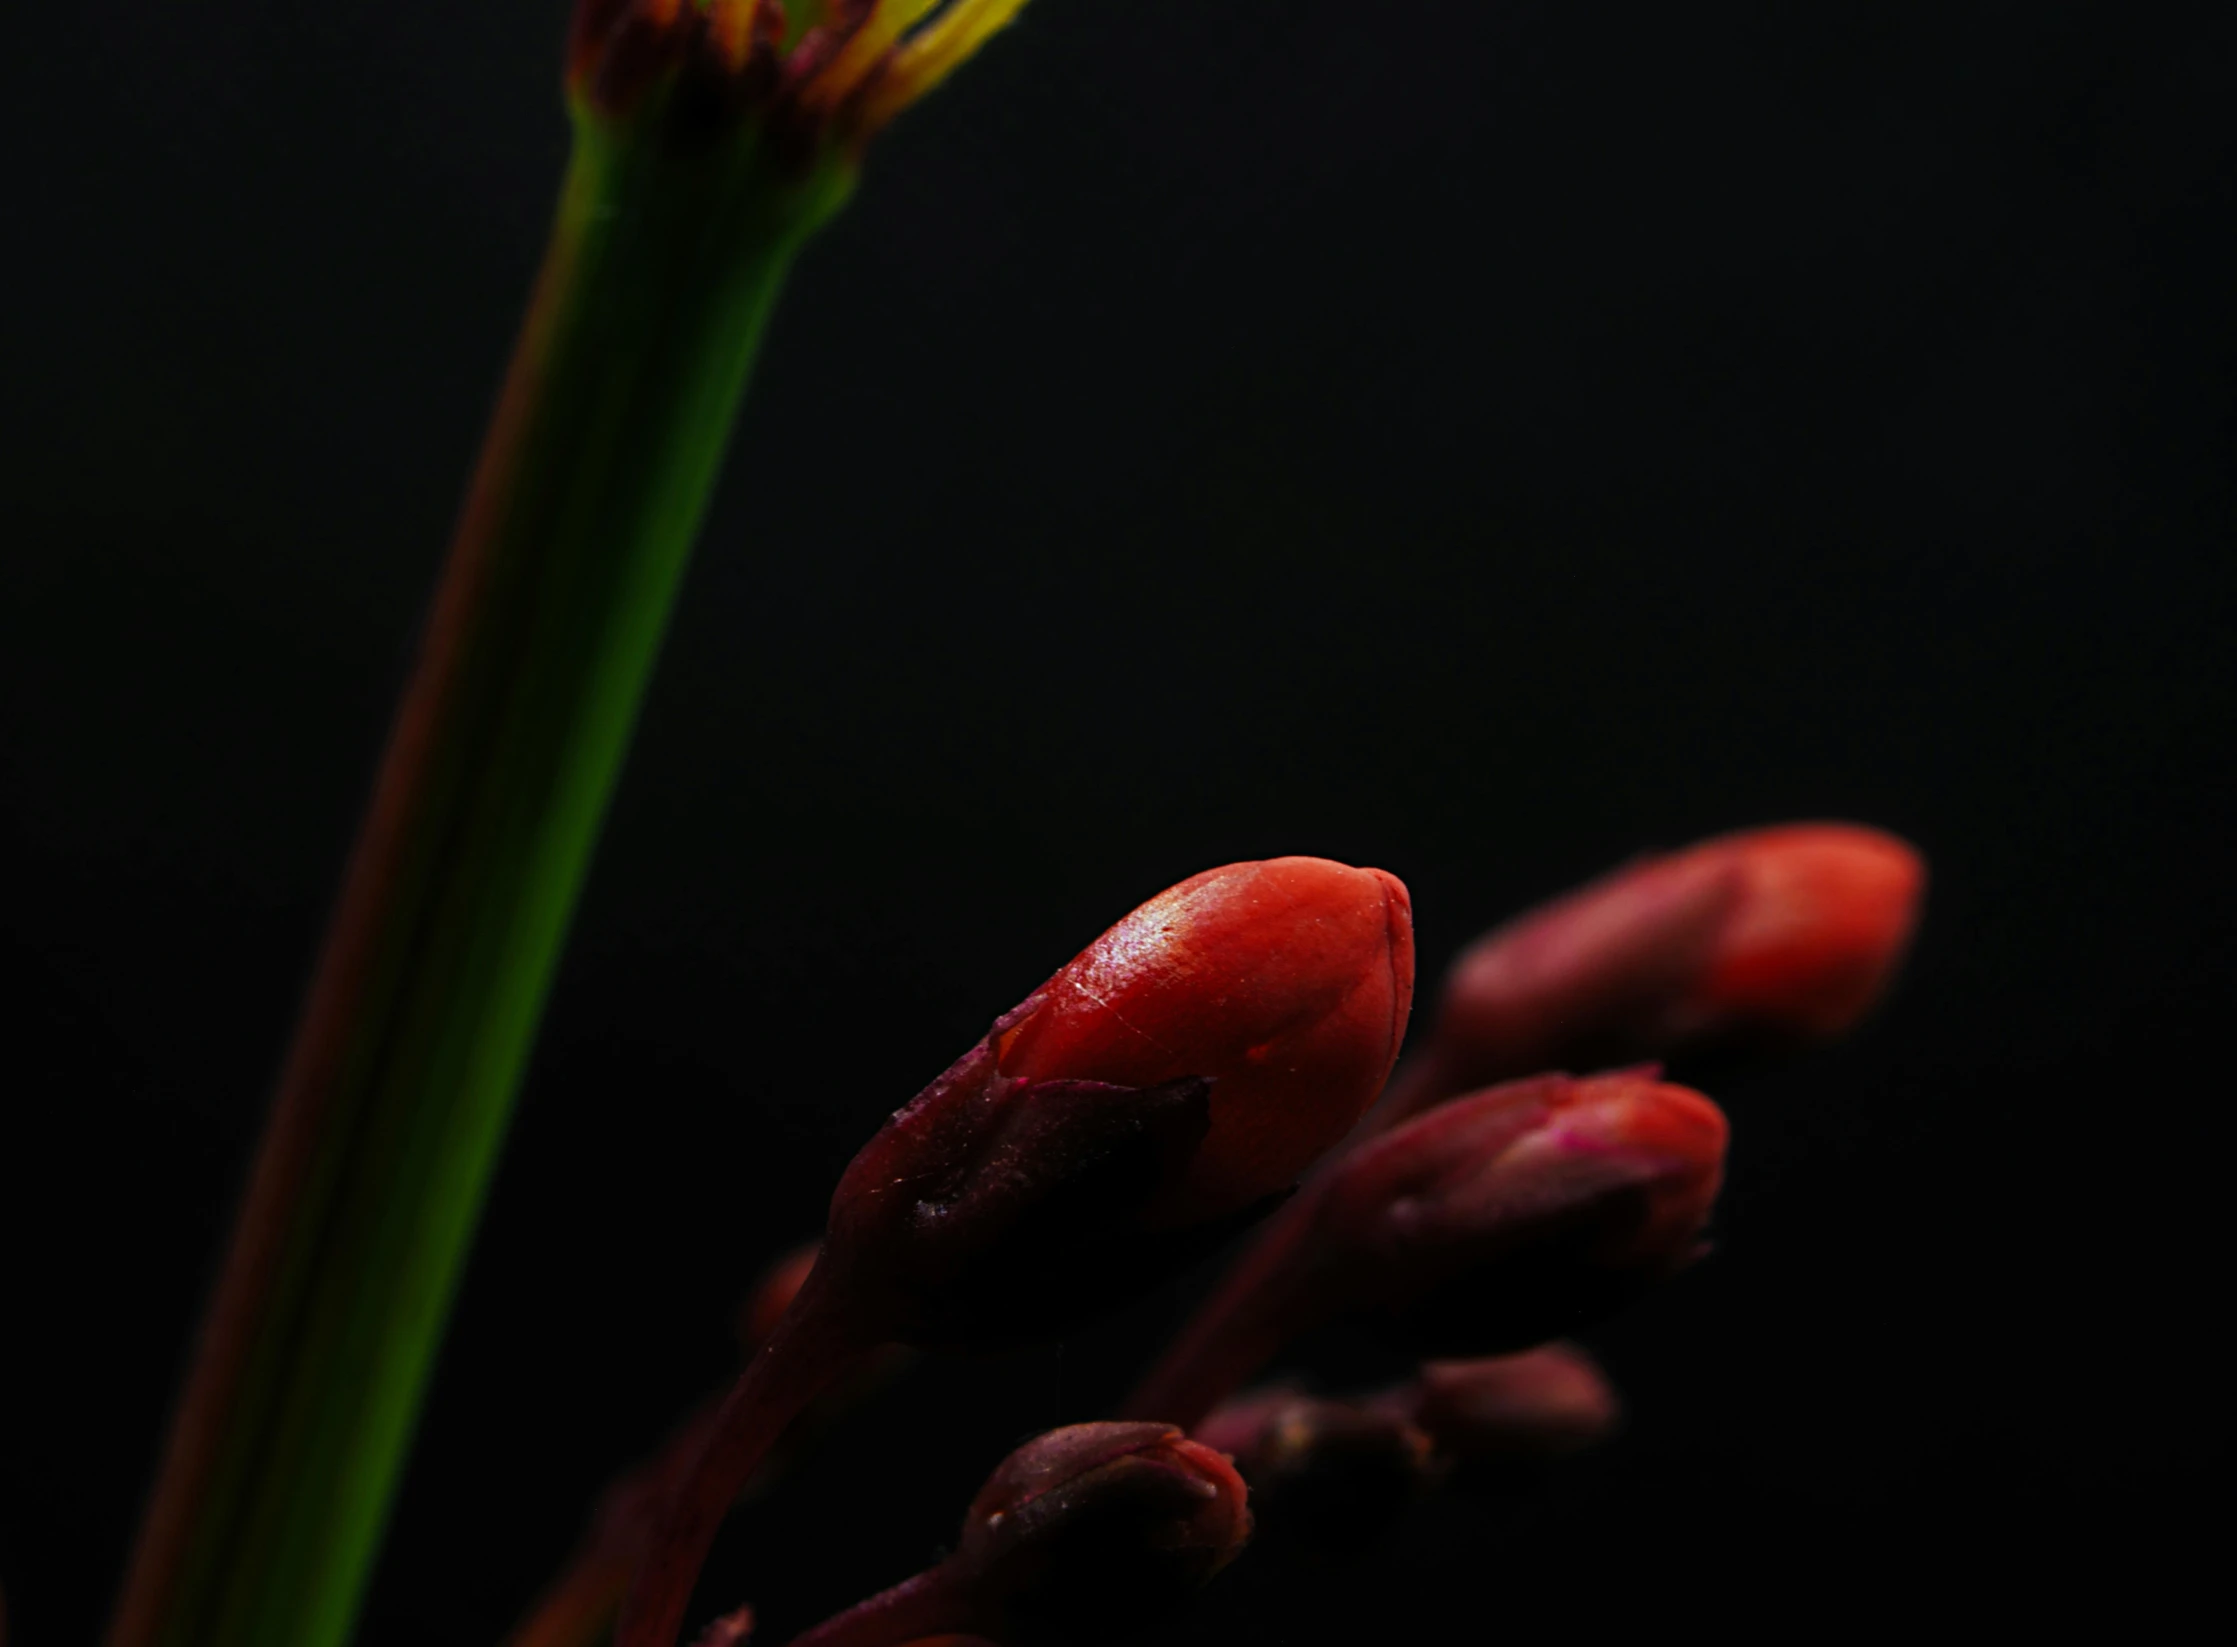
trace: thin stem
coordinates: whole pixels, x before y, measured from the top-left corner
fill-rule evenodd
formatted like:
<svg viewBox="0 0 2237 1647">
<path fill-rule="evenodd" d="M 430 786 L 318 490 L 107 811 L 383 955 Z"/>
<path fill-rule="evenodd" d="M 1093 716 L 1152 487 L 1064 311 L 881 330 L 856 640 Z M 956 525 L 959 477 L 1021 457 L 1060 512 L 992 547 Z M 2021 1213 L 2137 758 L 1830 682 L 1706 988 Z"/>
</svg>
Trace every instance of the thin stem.
<svg viewBox="0 0 2237 1647">
<path fill-rule="evenodd" d="M 686 155 L 582 120 L 553 239 L 348 871 L 172 1430 L 108 1642 L 118 1647 L 337 1647 L 355 1619 L 547 989 L 750 364 L 785 271 L 807 233 L 844 197 L 843 174 L 784 180 L 740 140 Z"/>
<path fill-rule="evenodd" d="M 628 1586 L 633 1565 L 629 1551 L 600 1548 L 572 1564 L 545 1591 L 505 1641 L 505 1647 L 594 1647 L 610 1635 L 610 1627 Z"/>
<path fill-rule="evenodd" d="M 1297 1265 L 1302 1236 L 1314 1213 L 1314 1188 L 1310 1185 L 1275 1213 L 1268 1224 L 1120 1406 L 1121 1419 L 1162 1421 L 1190 1431 L 1280 1352 L 1310 1308 L 1309 1288 Z"/>
<path fill-rule="evenodd" d="M 653 1458 L 629 1470 L 602 1495 L 602 1509 L 594 1526 L 506 1638 L 504 1647 L 599 1647 L 609 1639 L 641 1555 L 653 1539 L 669 1486 L 689 1469 L 714 1426 L 722 1395 L 711 1395 Z M 815 1447 L 844 1416 L 891 1384 L 917 1358 L 914 1352 L 891 1343 L 860 1363 L 858 1372 L 831 1385 L 795 1419 L 740 1493 L 743 1501 L 767 1491 Z"/>
<path fill-rule="evenodd" d="M 896 1647 L 932 1636 L 969 1631 L 978 1623 L 970 1595 L 948 1564 L 941 1564 L 861 1602 L 794 1639 L 790 1647 Z"/>
<path fill-rule="evenodd" d="M 670 1493 L 628 1594 L 616 1636 L 617 1647 L 671 1647 L 678 1637 L 696 1580 L 723 1519 L 792 1420 L 820 1393 L 861 1362 L 872 1348 L 843 1317 L 822 1307 L 818 1275 L 812 1275 L 789 1312 L 719 1408 L 704 1447 Z"/>
</svg>

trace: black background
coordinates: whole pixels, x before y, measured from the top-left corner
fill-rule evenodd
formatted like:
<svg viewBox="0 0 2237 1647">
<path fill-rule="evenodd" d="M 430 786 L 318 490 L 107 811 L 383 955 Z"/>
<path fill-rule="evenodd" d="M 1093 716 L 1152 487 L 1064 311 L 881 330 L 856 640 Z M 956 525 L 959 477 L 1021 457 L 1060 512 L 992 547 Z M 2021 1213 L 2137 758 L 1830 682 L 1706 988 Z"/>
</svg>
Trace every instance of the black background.
<svg viewBox="0 0 2237 1647">
<path fill-rule="evenodd" d="M 1633 1402 L 1625 1439 L 1515 1503 L 1436 1502 L 1349 1564 L 1254 1550 L 1169 1639 L 1330 1643 L 1559 1625 L 1590 1640 L 1682 1619 L 1784 1640 L 1869 1609 L 2003 1627 L 2099 1597 L 2135 1614 L 2206 1582 L 2230 1440 L 2225 1273 L 2233 891 L 2221 778 L 2237 689 L 2230 440 L 2237 427 L 2237 15 L 2224 5 L 1337 4 L 1335 0 L 1035 0 L 1024 23 L 880 143 L 857 201 L 806 256 L 782 308 L 647 711 L 468 1278 L 362 1639 L 487 1645 L 568 1545 L 594 1489 L 725 1368 L 729 1306 L 771 1249 L 814 1230 L 835 1171 L 875 1123 L 1076 947 L 1147 893 L 1216 861 L 1302 850 L 1392 868 L 1414 888 L 1425 977 L 1484 924 L 1642 847 L 1789 816 L 1857 816 L 1919 841 L 1936 873 L 1924 938 L 1899 994 L 1853 1043 L 1724 1090 L 1738 1130 L 1718 1258 L 1596 1338 Z M 544 228 L 560 163 L 559 0 L 419 7 L 44 6 L 10 22 L 0 274 L 0 611 L 6 1044 L 0 1151 L 0 1572 L 22 1643 L 87 1641 L 107 1603 L 190 1327 Z M 928 1559 L 980 1475 L 1018 1436 L 1107 1400 L 1171 1303 L 1054 1355 L 929 1368 L 723 1545 L 709 1598 L 765 1602 L 769 1642 Z"/>
</svg>

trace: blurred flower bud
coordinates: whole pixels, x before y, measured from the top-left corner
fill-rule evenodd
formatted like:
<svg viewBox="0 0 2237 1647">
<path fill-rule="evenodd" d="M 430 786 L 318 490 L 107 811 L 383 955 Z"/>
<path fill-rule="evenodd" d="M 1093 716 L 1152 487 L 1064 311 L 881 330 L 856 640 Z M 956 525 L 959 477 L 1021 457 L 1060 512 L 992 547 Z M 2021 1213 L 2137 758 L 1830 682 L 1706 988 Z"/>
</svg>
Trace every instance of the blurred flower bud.
<svg viewBox="0 0 2237 1647">
<path fill-rule="evenodd" d="M 1408 1409 L 1440 1453 L 1466 1465 L 1510 1466 L 1547 1462 L 1582 1450 L 1611 1435 L 1620 1417 L 1620 1401 L 1603 1372 L 1586 1352 L 1572 1344 L 1556 1343 L 1518 1354 L 1474 1360 L 1428 1362 L 1406 1393 Z"/>
<path fill-rule="evenodd" d="M 1331 1173 L 1311 1234 L 1323 1286 L 1340 1286 L 1357 1312 L 1385 1319 L 1433 1352 L 1516 1349 L 1539 1343 L 1565 1327 L 1591 1318 L 1692 1261 L 1718 1188 L 1728 1129 L 1717 1107 L 1699 1093 L 1628 1072 L 1577 1079 L 1557 1074 L 1505 1085 L 1461 1099 L 1363 1146 Z"/>
<path fill-rule="evenodd" d="M 1290 1386 L 1247 1393 L 1217 1407 L 1193 1433 L 1199 1442 L 1229 1454 L 1251 1487 L 1256 1514 L 1280 1537 L 1299 1537 L 1329 1551 L 1355 1552 L 1384 1531 L 1439 1472 L 1430 1438 L 1401 1405 L 1384 1399 L 1344 1400 L 1315 1397 Z"/>
<path fill-rule="evenodd" d="M 1006 1641 L 1070 1641 L 1135 1629 L 1199 1588 L 1239 1553 L 1252 1530 L 1246 1486 L 1227 1458 L 1163 1424 L 1092 1423 L 1052 1431 L 1020 1447 L 990 1476 L 967 1515 L 955 1558 L 996 1638 Z"/>
<path fill-rule="evenodd" d="M 1403 888 L 1390 876 L 1311 859 L 1282 859 L 1201 874 L 1140 908 L 1073 961 L 879 1132 L 849 1166 L 832 1200 L 820 1288 L 885 1336 L 923 1346 L 979 1346 L 1054 1335 L 1174 1272 L 1257 1214 L 1310 1160 L 1339 1139 L 1375 1097 L 1395 1055 L 1410 998 L 1411 922 Z"/>
<path fill-rule="evenodd" d="M 1921 857 L 1901 839 L 1860 826 L 1828 823 L 1779 826 L 1718 837 L 1672 855 L 1644 859 L 1494 930 L 1461 955 L 1448 973 L 1429 1050 L 1395 1085 L 1387 1118 L 1418 1112 L 1454 1093 L 1551 1068 L 1603 1066 L 1704 1051 L 1745 1050 L 1837 1035 L 1863 1014 L 1893 975 L 1915 924 L 1925 874 Z"/>
<path fill-rule="evenodd" d="M 1238 1554 L 1252 1529 L 1246 1487 L 1226 1458 L 1162 1424 L 1090 1423 L 1051 1431 L 1020 1446 L 989 1477 L 967 1512 L 956 1553 L 932 1569 L 859 1604 L 799 1638 L 793 1647 L 885 1647 L 966 1632 L 958 1641 L 982 1636 L 1012 1647 L 1099 1642 L 1137 1630 L 1183 1601 Z"/>
<path fill-rule="evenodd" d="M 1484 1353 L 1528 1347 L 1611 1308 L 1692 1260 L 1719 1183 L 1727 1127 L 1717 1107 L 1699 1094 L 1633 1072 L 1580 1079 L 1557 1074 L 1495 1088 L 1453 1102 L 1358 1147 L 1312 1184 L 1276 1230 L 1239 1265 L 1127 1403 L 1128 1413 L 1192 1425 L 1298 1334 L 1341 1316 L 1379 1323 L 1419 1353 Z"/>
</svg>

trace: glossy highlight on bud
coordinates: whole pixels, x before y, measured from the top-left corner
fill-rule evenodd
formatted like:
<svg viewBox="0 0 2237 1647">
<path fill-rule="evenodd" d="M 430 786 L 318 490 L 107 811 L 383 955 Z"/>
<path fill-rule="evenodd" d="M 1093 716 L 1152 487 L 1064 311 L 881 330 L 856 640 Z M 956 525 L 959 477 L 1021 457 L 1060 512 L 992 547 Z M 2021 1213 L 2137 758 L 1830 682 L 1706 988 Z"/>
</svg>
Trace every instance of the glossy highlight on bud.
<svg viewBox="0 0 2237 1647">
<path fill-rule="evenodd" d="M 1147 1087 L 1191 1075 L 1212 1080 L 1210 1130 L 1188 1177 L 1159 1214 L 1172 1220 L 1232 1210 L 1282 1188 L 1349 1129 L 1382 1088 L 1403 1037 L 1413 996 L 1411 900 L 1395 876 L 1315 858 L 1292 857 L 1231 865 L 1195 876 L 1142 905 L 1056 974 L 996 1040 L 998 1068 L 1009 1079 L 1069 1078 Z"/>
<path fill-rule="evenodd" d="M 1728 1127 L 1714 1104 L 1696 1092 L 1627 1072 L 1580 1079 L 1558 1074 L 1507 1084 L 1456 1101 L 1359 1146 L 1309 1186 L 1275 1230 L 1235 1269 L 1125 1406 L 1129 1414 L 1193 1425 L 1293 1338 L 1339 1316 L 1376 1324 L 1417 1352 L 1446 1356 L 1522 1349 L 1609 1309 L 1693 1260 L 1720 1181 Z"/>
<path fill-rule="evenodd" d="M 981 1347 L 1054 1337 L 1160 1281 L 1233 1234 L 1352 1126 L 1380 1091 L 1403 1033 L 1412 975 L 1410 909 L 1396 879 L 1316 858 L 1237 864 L 1196 876 L 1134 910 L 992 1027 L 986 1038 L 887 1123 L 851 1163 L 833 1196 L 816 1296 L 856 1315 L 863 1334 L 929 1347 Z"/>
<path fill-rule="evenodd" d="M 1278 1199 L 1301 1168 L 1340 1139 L 1375 1098 L 1393 1062 L 1412 994 L 1411 909 L 1394 877 L 1313 858 L 1288 858 L 1211 870 L 1150 901 L 1100 937 L 883 1126 L 850 1163 L 833 1195 L 819 1257 L 717 1419 L 717 1432 L 676 1494 L 624 1608 L 620 1647 L 670 1647 L 717 1525 L 793 1415 L 881 1343 L 981 1352 L 1054 1337 L 1128 1300 L 1220 1244 Z"/>
<path fill-rule="evenodd" d="M 797 1640 L 794 1647 L 886 1647 L 959 1633 L 984 1636 L 1012 1647 L 1100 1641 L 1132 1633 L 1186 1599 L 1238 1554 L 1252 1531 L 1247 1488 L 1227 1457 L 1162 1424 L 1089 1423 L 1047 1432 L 1014 1451 L 989 1477 L 967 1512 L 955 1554 L 933 1568 L 825 1623 Z"/>
<path fill-rule="evenodd" d="M 1458 1091 L 1547 1069 L 1619 1064 L 1697 1052 L 1771 1047 L 1841 1034 L 1866 1012 L 1893 978 L 1916 923 L 1926 871 L 1918 852 L 1895 836 L 1853 824 L 1817 823 L 1770 827 L 1718 837 L 1682 851 L 1637 862 L 1495 930 L 1458 958 L 1447 976 L 1428 1053 L 1394 1088 L 1388 1119 L 1424 1108 Z"/>
</svg>

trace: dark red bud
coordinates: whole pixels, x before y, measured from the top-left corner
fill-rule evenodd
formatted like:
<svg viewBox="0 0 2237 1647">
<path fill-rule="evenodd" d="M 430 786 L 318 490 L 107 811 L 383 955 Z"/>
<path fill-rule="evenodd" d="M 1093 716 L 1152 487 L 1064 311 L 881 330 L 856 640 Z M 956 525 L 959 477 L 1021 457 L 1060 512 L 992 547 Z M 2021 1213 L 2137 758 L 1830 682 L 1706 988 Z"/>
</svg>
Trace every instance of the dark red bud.
<svg viewBox="0 0 2237 1647">
<path fill-rule="evenodd" d="M 1388 876 L 1307 858 L 1211 871 L 1151 901 L 1100 938 L 883 1128 L 851 1163 L 833 1198 L 826 1240 L 825 1297 L 839 1297 L 879 1334 L 924 1346 L 975 1346 L 1055 1335 L 1170 1274 L 1225 1238 L 1352 1125 L 1387 1076 L 1410 1000 L 1411 935 L 1403 889 Z"/>
<path fill-rule="evenodd" d="M 1498 928 L 1459 957 L 1448 975 L 1425 1068 L 1401 1082 L 1403 1109 L 1416 1111 L 1452 1092 L 1542 1069 L 1625 1063 L 1701 1050 L 1773 1045 L 1840 1034 L 1867 1010 L 1894 974 L 1916 921 L 1925 870 L 1917 852 L 1892 835 L 1848 824 L 1798 824 L 1737 833 L 1635 864 Z"/>
<path fill-rule="evenodd" d="M 1249 1392 L 1221 1405 L 1194 1431 L 1197 1440 L 1230 1454 L 1252 1488 L 1254 1506 L 1277 1538 L 1296 1535 L 1331 1550 L 1355 1550 L 1385 1530 L 1439 1472 L 1430 1438 L 1401 1405 L 1379 1399 L 1343 1400 L 1314 1397 L 1292 1387 Z"/>
<path fill-rule="evenodd" d="M 1190 1440 L 1169 1424 L 1095 1423 L 1051 1431 L 1016 1450 L 988 1479 L 966 1516 L 953 1567 L 992 1635 L 1006 1643 L 1082 1641 L 1136 1630 L 1198 1589 L 1239 1553 L 1252 1528 L 1245 1484 L 1225 1456 Z"/>
<path fill-rule="evenodd" d="M 1526 1348 L 1607 1310 L 1691 1260 L 1719 1184 L 1727 1127 L 1716 1106 L 1696 1092 L 1625 1071 L 1586 1079 L 1552 1074 L 1466 1096 L 1359 1145 L 1312 1183 L 1242 1260 L 1126 1400 L 1126 1414 L 1195 1425 L 1294 1338 L 1341 1316 L 1383 1323 L 1417 1354 L 1478 1354 Z"/>
<path fill-rule="evenodd" d="M 1299 1285 L 1361 1313 L 1386 1319 L 1435 1353 L 1528 1347 L 1601 1312 L 1693 1259 L 1719 1184 L 1728 1128 L 1716 1106 L 1698 1093 L 1631 1072 L 1578 1079 L 1559 1074 L 1517 1082 L 1456 1100 L 1358 1148 L 1331 1173 L 1311 1212 Z"/>
<path fill-rule="evenodd" d="M 1411 1412 L 1440 1452 L 1464 1463 L 1497 1466 L 1537 1464 L 1566 1456 L 1604 1440 L 1616 1427 L 1622 1410 L 1616 1392 L 1592 1358 L 1577 1346 L 1557 1343 L 1515 1355 L 1465 1361 L 1433 1361 L 1423 1366 L 1411 1392 Z"/>
</svg>

